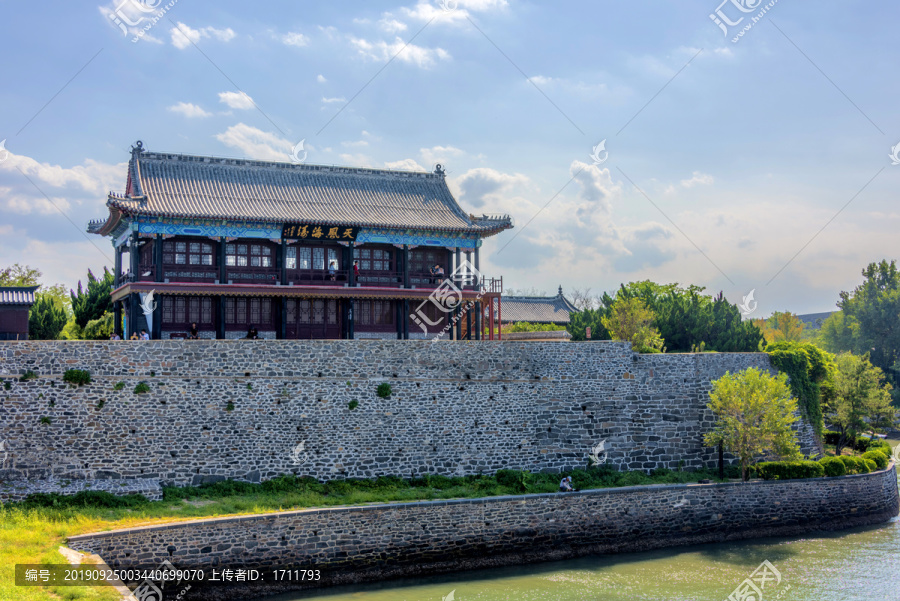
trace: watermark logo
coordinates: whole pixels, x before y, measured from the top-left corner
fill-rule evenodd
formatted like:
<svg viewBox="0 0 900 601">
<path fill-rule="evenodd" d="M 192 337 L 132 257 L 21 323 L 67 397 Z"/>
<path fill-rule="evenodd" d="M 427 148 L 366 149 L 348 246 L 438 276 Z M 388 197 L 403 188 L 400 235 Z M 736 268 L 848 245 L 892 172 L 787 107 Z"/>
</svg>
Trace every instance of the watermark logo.
<svg viewBox="0 0 900 601">
<path fill-rule="evenodd" d="M 155 290 L 151 290 L 150 292 L 142 295 L 141 307 L 144 315 L 151 315 L 155 311 L 157 307 L 157 303 L 154 298 Z"/>
<path fill-rule="evenodd" d="M 752 289 L 747 295 L 742 297 L 742 304 L 738 306 L 743 316 L 747 316 L 753 313 L 757 309 L 758 303 L 754 299 L 755 289 Z"/>
<path fill-rule="evenodd" d="M 900 142 L 896 146 L 892 147 L 890 157 L 892 161 L 892 165 L 897 166 L 895 165 L 900 165 Z M 0 148 L 1 150 L 4 143 L 0 142 Z"/>
<path fill-rule="evenodd" d="M 605 147 L 606 139 L 604 139 L 592 148 L 592 153 L 589 155 L 592 160 L 594 165 L 598 165 L 604 163 L 608 158 L 609 154 Z"/>
<path fill-rule="evenodd" d="M 296 466 L 301 466 L 307 463 L 309 459 L 309 455 L 305 448 L 305 441 L 300 441 L 292 450 L 290 456 L 292 463 Z"/>
<path fill-rule="evenodd" d="M 897 443 L 899 444 L 895 446 L 893 450 L 892 456 L 895 463 L 896 464 L 900 464 L 900 443 Z"/>
<path fill-rule="evenodd" d="M 307 156 L 307 152 L 304 148 L 305 139 L 303 139 L 293 147 L 292 152 L 290 156 L 292 162 L 296 164 L 302 163 L 306 160 Z M 302 156 L 299 155 L 302 151 Z"/>
<path fill-rule="evenodd" d="M 771 0 L 767 3 L 763 0 L 724 0 L 708 17 L 721 29 L 725 37 L 733 35 L 731 42 L 736 43 L 758 22 L 762 19 L 769 10 L 774 7 L 778 0 Z M 753 16 L 744 24 L 745 17 L 754 12 L 758 13 Z M 739 30 L 733 28 L 741 27 Z M 727 9 L 725 5 L 730 5 Z M 743 27 L 739 26 L 744 23 Z"/>
<path fill-rule="evenodd" d="M 455 589 L 454 589 L 446 596 L 442 596 L 442 601 L 454 601 L 455 599 Z"/>
<path fill-rule="evenodd" d="M 439 4 L 442 10 L 446 12 L 450 12 L 455 11 L 458 7 L 458 0 L 440 0 Z"/>
<path fill-rule="evenodd" d="M 465 310 L 450 320 L 441 332 L 432 339 L 438 340 L 469 310 L 482 298 L 484 291 L 480 290 L 475 300 L 467 303 L 463 306 L 463 292 L 460 286 L 464 288 L 478 283 L 481 279 L 481 274 L 469 260 L 463 260 L 448 278 L 444 279 L 441 283 L 416 309 L 410 316 L 414 323 L 420 327 L 424 333 L 428 335 L 428 328 L 437 326 L 444 318 L 440 313 L 447 315 L 456 309 L 461 307 Z M 429 304 L 437 308 L 438 316 L 433 320 L 429 318 L 427 309 Z"/>
<path fill-rule="evenodd" d="M 0 162 L 5 161 L 10 155 L 9 151 L 5 147 L 6 141 L 8 140 L 4 139 L 0 142 Z"/>
<path fill-rule="evenodd" d="M 130 42 L 135 43 L 141 38 L 176 4 L 178 0 L 171 0 L 163 6 L 164 0 L 124 0 L 107 14 L 117 28 L 122 31 L 123 36 L 127 36 L 131 31 L 134 35 Z"/>
<path fill-rule="evenodd" d="M 758 566 L 750 576 L 746 579 L 728 596 L 726 601 L 763 601 L 763 599 L 782 599 L 784 594 L 791 590 L 790 584 L 776 592 L 782 581 L 782 577 L 780 573 L 770 561 L 766 560 Z"/>
<path fill-rule="evenodd" d="M 5 466 L 8 457 L 8 453 L 6 445 L 6 440 L 0 442 L 0 466 L 6 467 Z"/>
<path fill-rule="evenodd" d="M 170 562 L 166 559 L 154 572 L 162 578 L 156 581 L 145 579 L 133 592 L 134 597 L 139 601 L 164 601 L 166 598 L 160 587 L 165 588 L 167 583 L 172 584 L 176 587 L 180 585 L 181 581 L 180 576 L 181 572 Z M 189 583 L 185 588 L 178 593 L 175 597 L 167 597 L 176 601 L 181 601 L 191 588 Z M 161 585 L 157 586 L 156 582 Z"/>
<path fill-rule="evenodd" d="M 608 456 L 605 447 L 605 439 L 599 442 L 596 446 L 592 448 L 591 453 L 587 456 L 590 462 L 590 466 L 593 467 L 606 463 Z"/>
</svg>

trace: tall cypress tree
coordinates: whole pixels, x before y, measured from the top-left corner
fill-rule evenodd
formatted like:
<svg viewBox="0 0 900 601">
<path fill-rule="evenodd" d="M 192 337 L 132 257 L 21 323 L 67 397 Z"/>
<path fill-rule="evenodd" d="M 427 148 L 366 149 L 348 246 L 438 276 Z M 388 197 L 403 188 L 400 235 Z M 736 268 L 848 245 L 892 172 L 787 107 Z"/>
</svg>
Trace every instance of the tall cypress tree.
<svg viewBox="0 0 900 601">
<path fill-rule="evenodd" d="M 88 322 L 102 317 L 104 313 L 112 309 L 111 294 L 114 276 L 105 266 L 103 278 L 96 278 L 89 269 L 88 274 L 88 282 L 87 289 L 83 291 L 81 281 L 78 282 L 78 292 L 70 291 L 72 302 L 72 307 L 76 324 L 83 329 Z"/>
</svg>

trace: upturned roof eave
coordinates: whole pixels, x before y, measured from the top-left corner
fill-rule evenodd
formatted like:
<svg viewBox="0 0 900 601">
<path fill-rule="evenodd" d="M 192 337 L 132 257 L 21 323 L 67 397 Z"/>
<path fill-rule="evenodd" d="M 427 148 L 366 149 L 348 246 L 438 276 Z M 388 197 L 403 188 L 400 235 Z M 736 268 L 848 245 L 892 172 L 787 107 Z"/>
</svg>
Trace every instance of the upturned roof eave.
<svg viewBox="0 0 900 601">
<path fill-rule="evenodd" d="M 121 219 L 122 214 L 175 219 L 198 219 L 244 221 L 267 223 L 289 223 L 293 220 L 279 218 L 265 217 L 256 217 L 241 215 L 216 215 L 199 213 L 195 214 L 180 213 L 152 210 L 139 206 L 132 206 L 122 203 L 138 202 L 137 200 L 110 196 L 107 204 L 110 208 L 111 215 L 115 209 Z M 388 229 L 478 234 L 482 237 L 492 236 L 513 227 L 510 221 L 499 221 L 497 227 L 483 228 L 473 224 L 464 228 L 454 228 L 443 226 L 416 226 L 396 224 L 379 224 L 368 222 L 345 220 L 337 221 L 325 219 L 308 219 L 303 223 L 337 226 L 348 226 L 372 229 Z"/>
</svg>

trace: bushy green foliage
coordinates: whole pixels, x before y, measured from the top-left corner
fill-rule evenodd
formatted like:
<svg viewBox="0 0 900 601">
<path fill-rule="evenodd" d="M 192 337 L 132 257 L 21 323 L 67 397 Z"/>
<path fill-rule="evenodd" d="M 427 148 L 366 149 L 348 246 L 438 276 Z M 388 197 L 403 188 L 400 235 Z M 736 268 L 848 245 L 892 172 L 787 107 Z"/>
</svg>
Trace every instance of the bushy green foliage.
<svg viewBox="0 0 900 601">
<path fill-rule="evenodd" d="M 819 463 L 823 466 L 825 472 L 825 476 L 832 477 L 842 476 L 847 473 L 847 469 L 843 461 L 837 457 L 829 457 L 831 456 L 819 459 Z"/>
<path fill-rule="evenodd" d="M 39 420 L 41 424 L 46 425 L 50 425 L 52 422 L 52 418 L 48 416 L 42 416 Z"/>
<path fill-rule="evenodd" d="M 794 459 L 799 457 L 799 446 L 792 425 L 798 419 L 794 414 L 797 408 L 797 400 L 792 397 L 785 373 L 774 377 L 766 371 L 750 368 L 734 374 L 728 373 L 713 382 L 708 407 L 716 418 L 715 428 L 704 436 L 704 445 L 714 447 L 723 444 L 724 448 L 739 458 L 744 479 L 748 478 L 750 464 L 761 456 L 767 454 L 775 454 L 781 459 Z"/>
<path fill-rule="evenodd" d="M 867 446 L 867 450 L 882 450 L 886 455 L 891 456 L 892 452 L 892 448 L 890 444 L 886 440 L 880 439 L 864 439 L 869 441 Z"/>
<path fill-rule="evenodd" d="M 504 333 L 527 332 L 536 332 L 553 331 L 566 330 L 565 326 L 554 324 L 545 324 L 525 322 L 515 322 L 515 323 L 503 326 L 502 330 Z"/>
<path fill-rule="evenodd" d="M 653 325 L 656 316 L 639 297 L 617 299 L 607 316 L 602 317 L 601 322 L 613 339 L 629 341 L 636 352 L 657 352 L 663 349 L 665 343 L 658 330 Z"/>
<path fill-rule="evenodd" d="M 379 384 L 376 390 L 376 394 L 381 398 L 389 398 L 392 392 L 391 384 L 384 382 Z"/>
<path fill-rule="evenodd" d="M 121 381 L 116 383 L 112 388 L 116 391 L 120 391 L 124 389 L 125 387 L 125 383 Z"/>
<path fill-rule="evenodd" d="M 150 388 L 148 384 L 144 382 L 139 382 L 135 387 L 133 393 L 136 394 L 142 394 L 150 392 Z"/>
<path fill-rule="evenodd" d="M 25 373 L 19 378 L 21 382 L 25 382 L 33 379 L 37 379 L 37 375 L 34 371 L 29 369 L 25 371 Z"/>
<path fill-rule="evenodd" d="M 98 318 L 90 320 L 84 327 L 82 334 L 85 340 L 108 340 L 114 330 L 114 314 L 108 311 Z"/>
<path fill-rule="evenodd" d="M 354 399 L 355 400 L 351 400 L 348 404 L 348 409 L 352 411 L 353 410 L 357 408 L 359 404 L 359 401 Z"/>
<path fill-rule="evenodd" d="M 837 453 L 843 446 L 854 444 L 857 440 L 858 434 L 870 428 L 889 428 L 896 422 L 896 410 L 891 404 L 890 386 L 884 382 L 883 372 L 869 361 L 868 354 L 860 356 L 849 353 L 842 353 L 836 357 L 833 391 L 825 405 L 826 415 L 831 426 L 842 435 L 836 445 Z"/>
<path fill-rule="evenodd" d="M 770 344 L 765 349 L 774 367 L 789 376 L 789 383 L 794 394 L 797 398 L 803 415 L 811 424 L 817 436 L 821 436 L 823 429 L 823 407 L 831 392 L 836 371 L 834 356 L 809 343 L 803 343 L 782 341 Z"/>
<path fill-rule="evenodd" d="M 68 321 L 68 316 L 62 303 L 50 295 L 37 292 L 35 296 L 35 302 L 30 309 L 28 325 L 29 338 L 35 340 L 52 340 L 57 339 Z"/>
<path fill-rule="evenodd" d="M 105 491 L 81 491 L 73 495 L 61 495 L 57 493 L 34 493 L 29 495 L 17 505 L 24 508 L 52 508 L 57 509 L 90 507 L 111 508 L 138 508 L 150 502 L 145 496 L 137 494 L 132 494 L 117 496 Z"/>
<path fill-rule="evenodd" d="M 762 462 L 754 465 L 753 470 L 757 476 L 767 480 L 779 480 L 822 477 L 825 475 L 825 468 L 820 462 L 814 461 L 802 460 L 800 461 L 792 461 Z"/>
<path fill-rule="evenodd" d="M 235 405 L 233 401 L 229 400 L 226 405 L 226 406 L 225 410 L 229 412 L 234 411 L 235 407 Z"/>
<path fill-rule="evenodd" d="M 703 293 L 705 288 L 698 286 L 681 287 L 677 284 L 663 285 L 648 281 L 641 281 L 622 285 L 613 297 L 605 293 L 600 297 L 599 308 L 572 314 L 568 329 L 573 341 L 585 340 L 585 327 L 591 326 L 591 340 L 608 340 L 611 336 L 602 323 L 602 319 L 609 316 L 612 305 L 619 299 L 639 298 L 655 315 L 653 325 L 665 341 L 667 352 L 689 352 L 704 342 L 706 350 L 722 352 L 756 352 L 764 336 L 758 327 L 749 321 L 744 321 L 737 306 L 728 302 L 721 293 L 714 297 Z"/>
<path fill-rule="evenodd" d="M 104 313 L 112 311 L 111 293 L 114 283 L 114 274 L 104 267 L 104 273 L 102 278 L 96 278 L 92 272 L 88 270 L 88 284 L 86 290 L 82 288 L 81 280 L 78 282 L 77 293 L 70 291 L 72 302 L 72 308 L 76 324 L 84 329 L 90 321 L 101 318 Z"/>
<path fill-rule="evenodd" d="M 63 381 L 78 386 L 85 385 L 91 383 L 91 376 L 88 370 L 72 369 L 67 369 L 63 375 Z"/>
<path fill-rule="evenodd" d="M 827 319 L 823 324 L 821 336 L 822 343 L 832 352 L 850 351 L 858 355 L 869 354 L 871 363 L 883 371 L 893 386 L 892 393 L 895 405 L 900 404 L 900 330 L 896 326 L 897 317 L 900 313 L 900 274 L 895 261 L 883 260 L 877 263 L 870 263 L 861 273 L 865 281 L 850 292 L 841 291 L 838 306 L 841 310 Z"/>
<path fill-rule="evenodd" d="M 887 465 L 889 460 L 889 456 L 878 450 L 872 450 L 864 453 L 861 457 L 865 459 L 873 461 L 876 465 L 877 469 L 884 469 Z"/>
<path fill-rule="evenodd" d="M 842 455 L 839 458 L 845 465 L 848 474 L 864 474 L 873 471 L 877 466 L 873 461 L 864 459 L 862 457 Z"/>
</svg>

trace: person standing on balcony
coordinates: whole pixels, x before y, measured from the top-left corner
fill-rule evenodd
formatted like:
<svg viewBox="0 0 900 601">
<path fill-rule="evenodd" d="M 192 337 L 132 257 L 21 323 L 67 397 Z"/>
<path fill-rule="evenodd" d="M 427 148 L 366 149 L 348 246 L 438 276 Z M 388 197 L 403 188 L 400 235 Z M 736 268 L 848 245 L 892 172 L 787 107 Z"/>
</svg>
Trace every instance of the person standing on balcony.
<svg viewBox="0 0 900 601">
<path fill-rule="evenodd" d="M 336 280 L 336 265 L 335 261 L 331 261 L 329 264 L 328 270 L 329 278 L 332 282 Z"/>
<path fill-rule="evenodd" d="M 353 270 L 355 279 L 356 278 L 358 278 L 360 272 L 359 269 L 358 261 L 354 260 L 353 265 Z"/>
<path fill-rule="evenodd" d="M 440 264 L 436 264 L 434 269 L 435 277 L 435 283 L 440 283 L 444 278 L 445 273 L 443 268 Z"/>
</svg>

